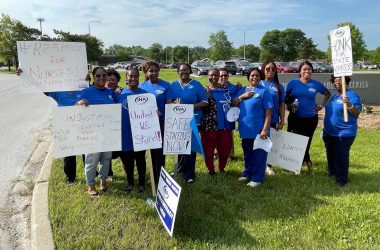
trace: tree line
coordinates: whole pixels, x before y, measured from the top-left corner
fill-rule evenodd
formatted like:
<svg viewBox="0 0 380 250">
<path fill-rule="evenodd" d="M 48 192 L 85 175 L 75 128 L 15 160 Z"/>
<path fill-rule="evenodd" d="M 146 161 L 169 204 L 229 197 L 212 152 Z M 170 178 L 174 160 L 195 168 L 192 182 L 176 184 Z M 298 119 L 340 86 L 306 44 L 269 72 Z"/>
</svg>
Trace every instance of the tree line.
<svg viewBox="0 0 380 250">
<path fill-rule="evenodd" d="M 112 55 L 116 57 L 118 61 L 129 61 L 135 56 L 143 56 L 164 64 L 175 62 L 185 62 L 208 58 L 213 61 L 228 59 L 232 57 L 243 58 L 244 54 L 244 45 L 234 48 L 232 42 L 230 42 L 224 30 L 221 30 L 215 33 L 210 33 L 208 41 L 209 47 L 205 48 L 201 46 L 184 46 L 178 45 L 173 47 L 169 46 L 164 47 L 159 43 L 153 43 L 148 49 L 141 46 L 127 46 L 116 44 L 104 49 L 104 43 L 98 38 L 89 34 L 72 34 L 68 32 L 57 30 L 53 30 L 56 37 L 51 37 L 47 35 L 42 35 L 38 29 L 27 27 L 19 21 L 12 18 L 8 15 L 2 13 L 0 21 L 0 62 L 6 63 L 10 69 L 11 65 L 17 61 L 16 41 L 25 40 L 60 41 L 83 42 L 86 44 L 88 58 L 89 62 L 97 62 L 102 55 Z M 289 28 L 281 31 L 276 29 L 268 31 L 264 34 L 260 41 L 260 46 L 256 46 L 248 42 L 245 46 L 245 58 L 250 61 L 255 62 L 271 59 L 277 61 L 293 61 L 302 59 L 331 61 L 330 45 L 325 52 L 318 49 L 312 38 L 308 38 L 302 30 Z M 360 60 L 371 61 L 375 63 L 380 62 L 380 47 L 372 51 L 368 51 L 362 33 L 356 25 L 350 22 L 343 22 L 336 25 L 339 27 L 349 25 L 351 30 L 353 53 L 353 58 L 355 62 Z"/>
</svg>

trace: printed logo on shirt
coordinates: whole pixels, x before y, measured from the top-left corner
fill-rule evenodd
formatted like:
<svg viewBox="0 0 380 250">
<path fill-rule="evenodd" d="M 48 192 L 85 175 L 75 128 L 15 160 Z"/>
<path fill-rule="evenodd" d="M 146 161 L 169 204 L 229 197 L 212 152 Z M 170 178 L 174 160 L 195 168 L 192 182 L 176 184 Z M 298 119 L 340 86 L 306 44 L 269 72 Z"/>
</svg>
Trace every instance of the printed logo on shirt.
<svg viewBox="0 0 380 250">
<path fill-rule="evenodd" d="M 109 95 L 109 99 L 112 100 L 113 100 L 113 99 L 112 95 Z"/>
<path fill-rule="evenodd" d="M 307 90 L 311 93 L 315 93 L 316 91 L 316 89 L 314 88 L 310 88 Z"/>
<path fill-rule="evenodd" d="M 126 110 L 128 110 L 128 104 L 127 99 L 125 99 L 122 104 L 122 108 Z"/>
<path fill-rule="evenodd" d="M 255 98 L 259 97 L 259 94 L 257 93 L 253 93 L 255 94 L 251 97 Z"/>
<path fill-rule="evenodd" d="M 272 86 L 271 89 L 272 91 L 277 92 L 278 92 L 278 89 L 276 87 Z"/>
<path fill-rule="evenodd" d="M 163 94 L 164 92 L 165 91 L 158 89 L 160 90 L 155 90 L 155 93 L 158 94 Z"/>
<path fill-rule="evenodd" d="M 342 99 L 338 99 L 337 98 L 336 103 L 341 104 L 343 104 L 343 100 Z"/>
</svg>

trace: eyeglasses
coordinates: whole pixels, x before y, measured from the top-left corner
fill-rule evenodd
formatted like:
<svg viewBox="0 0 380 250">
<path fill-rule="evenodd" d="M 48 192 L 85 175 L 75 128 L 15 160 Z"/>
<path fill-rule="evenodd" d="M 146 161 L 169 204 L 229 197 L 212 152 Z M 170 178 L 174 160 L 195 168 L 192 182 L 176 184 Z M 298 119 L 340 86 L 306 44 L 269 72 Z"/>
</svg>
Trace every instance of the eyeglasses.
<svg viewBox="0 0 380 250">
<path fill-rule="evenodd" d="M 249 76 L 254 77 L 260 77 L 260 74 L 252 74 Z"/>
<path fill-rule="evenodd" d="M 190 72 L 190 69 L 180 69 L 177 71 L 182 72 Z"/>
<path fill-rule="evenodd" d="M 228 77 L 228 75 L 226 74 L 222 75 L 219 76 L 221 77 Z"/>
<path fill-rule="evenodd" d="M 269 67 L 264 69 L 266 70 L 264 71 L 269 72 L 275 72 L 275 68 L 273 67 Z"/>
<path fill-rule="evenodd" d="M 102 77 L 107 77 L 107 74 L 105 73 L 101 74 L 95 74 L 95 77 L 99 78 Z"/>
</svg>

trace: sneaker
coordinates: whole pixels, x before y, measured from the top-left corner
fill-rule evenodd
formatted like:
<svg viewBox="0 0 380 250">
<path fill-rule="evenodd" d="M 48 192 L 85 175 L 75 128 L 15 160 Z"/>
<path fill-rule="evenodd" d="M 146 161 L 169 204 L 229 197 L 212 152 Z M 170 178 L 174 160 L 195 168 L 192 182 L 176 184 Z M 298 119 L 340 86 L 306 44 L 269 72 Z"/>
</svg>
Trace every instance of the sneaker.
<svg viewBox="0 0 380 250">
<path fill-rule="evenodd" d="M 188 185 L 190 185 L 194 183 L 194 179 L 188 179 L 187 182 Z"/>
<path fill-rule="evenodd" d="M 241 181 L 246 181 L 247 179 L 247 177 L 241 176 L 243 177 L 239 177 L 238 180 Z"/>
<path fill-rule="evenodd" d="M 252 187 L 256 187 L 260 185 L 262 183 L 258 182 L 250 181 L 247 185 L 247 186 Z"/>
<path fill-rule="evenodd" d="M 108 176 L 107 178 L 107 182 L 113 182 L 113 176 Z"/>
<path fill-rule="evenodd" d="M 266 167 L 266 171 L 267 175 L 271 176 L 275 175 L 275 174 L 274 170 L 270 167 Z"/>
</svg>

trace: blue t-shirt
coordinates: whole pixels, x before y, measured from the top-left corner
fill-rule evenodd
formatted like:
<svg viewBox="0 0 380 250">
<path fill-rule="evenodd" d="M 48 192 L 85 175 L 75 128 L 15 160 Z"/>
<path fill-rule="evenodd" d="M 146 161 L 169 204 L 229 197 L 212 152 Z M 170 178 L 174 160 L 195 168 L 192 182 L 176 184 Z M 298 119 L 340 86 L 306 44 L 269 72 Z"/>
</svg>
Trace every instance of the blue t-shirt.
<svg viewBox="0 0 380 250">
<path fill-rule="evenodd" d="M 238 127 L 241 138 L 256 138 L 257 135 L 260 134 L 264 125 L 265 119 L 266 109 L 273 109 L 272 97 L 267 89 L 261 85 L 259 85 L 253 89 L 255 93 L 252 98 L 246 99 L 241 101 L 239 105 L 240 110 L 240 114 L 238 120 Z M 249 87 L 245 87 L 239 92 L 239 96 L 246 92 L 247 92 L 251 89 Z"/>
<path fill-rule="evenodd" d="M 64 91 L 60 92 L 51 92 L 47 93 L 47 95 L 54 99 L 57 102 L 58 106 L 58 107 L 71 106 L 75 105 L 76 103 L 79 99 L 81 92 L 82 91 Z"/>
<path fill-rule="evenodd" d="M 168 98 L 167 99 L 167 94 L 170 87 L 170 83 L 160 79 L 156 84 L 152 84 L 150 80 L 144 82 L 140 84 L 139 83 L 139 88 L 146 90 L 149 93 L 153 94 L 156 98 L 157 106 L 160 113 L 159 119 L 160 121 L 164 121 L 165 115 L 165 105 Z"/>
<path fill-rule="evenodd" d="M 229 91 L 226 89 L 210 89 L 209 92 L 214 99 L 216 103 L 217 119 L 217 126 L 218 130 L 222 130 L 226 129 L 228 130 L 232 130 L 236 127 L 234 122 L 228 122 L 227 117 L 226 115 L 229 110 L 231 106 L 231 97 Z"/>
<path fill-rule="evenodd" d="M 103 89 L 99 89 L 94 86 L 89 87 L 83 90 L 82 91 L 79 97 L 79 100 L 84 99 L 86 99 L 90 105 L 103 104 L 111 104 L 115 103 L 114 99 L 115 93 L 112 89 L 107 88 Z"/>
<path fill-rule="evenodd" d="M 317 107 L 316 103 L 315 98 L 318 92 L 324 95 L 329 91 L 323 84 L 318 81 L 311 79 L 306 83 L 302 83 L 299 78 L 295 78 L 287 84 L 285 92 L 286 94 L 290 92 L 290 95 L 297 99 L 298 99 L 298 108 L 295 114 L 299 117 L 313 117 L 317 115 L 313 110 Z"/>
<path fill-rule="evenodd" d="M 337 93 L 334 93 L 326 104 L 325 106 L 325 110 L 324 127 L 323 131 L 324 135 L 327 135 L 339 137 L 351 137 L 356 136 L 358 127 L 357 123 L 358 117 L 353 115 L 348 111 L 348 122 L 344 122 L 343 109 L 343 103 L 342 96 Z M 355 92 L 351 90 L 347 90 L 345 95 L 349 98 L 349 102 L 355 106 L 360 110 L 362 110 L 362 105 L 359 96 Z"/>
<path fill-rule="evenodd" d="M 181 104 L 195 104 L 201 102 L 203 102 L 208 103 L 208 99 L 204 88 L 201 83 L 195 80 L 192 80 L 184 86 L 182 86 L 178 79 L 177 81 L 172 82 L 171 86 L 169 89 L 167 97 L 173 101 L 179 98 Z M 200 109 L 194 109 L 194 114 L 196 121 L 198 125 L 200 124 L 203 116 L 203 111 Z"/>
<path fill-rule="evenodd" d="M 243 88 L 239 86 L 231 83 L 229 81 L 228 84 L 227 88 L 229 92 L 232 99 L 234 99 L 238 97 L 239 96 L 237 96 L 239 92 L 239 91 Z"/>
<path fill-rule="evenodd" d="M 280 89 L 280 94 L 279 92 L 276 83 L 267 81 L 265 80 L 263 80 L 259 83 L 263 86 L 268 89 L 272 97 L 273 105 L 273 107 L 271 119 L 271 124 L 276 123 L 278 123 L 280 118 L 280 99 L 282 103 L 283 102 L 285 101 L 285 93 L 283 85 L 281 84 L 278 85 Z"/>
<path fill-rule="evenodd" d="M 115 98 L 117 103 L 123 104 L 122 105 L 122 151 L 129 151 L 133 150 L 133 142 L 131 128 L 130 120 L 129 116 L 128 105 L 127 97 L 131 95 L 135 95 L 147 93 L 148 92 L 140 88 L 136 89 L 138 90 L 133 91 L 127 88 L 124 88 L 121 93 L 116 96 Z"/>
</svg>

